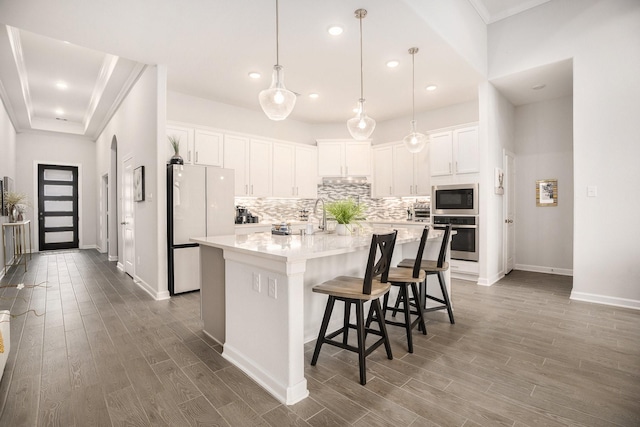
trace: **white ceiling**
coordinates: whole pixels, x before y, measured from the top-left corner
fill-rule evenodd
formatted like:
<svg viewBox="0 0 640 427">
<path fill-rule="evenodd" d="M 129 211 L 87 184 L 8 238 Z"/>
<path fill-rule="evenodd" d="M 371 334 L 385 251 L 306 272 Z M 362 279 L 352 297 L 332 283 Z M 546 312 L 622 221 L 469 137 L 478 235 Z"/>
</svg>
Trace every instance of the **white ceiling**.
<svg viewBox="0 0 640 427">
<path fill-rule="evenodd" d="M 78 0 L 22 0 L 18 2 L 0 2 L 0 21 L 15 28 L 0 32 L 0 94 L 18 131 L 33 129 L 54 130 L 96 137 L 145 64 L 167 64 L 169 90 L 258 110 L 257 93 L 268 86 L 275 59 L 275 2 L 264 0 L 222 0 L 193 3 L 164 0 L 89 2 Z M 280 63 L 284 66 L 286 87 L 300 94 L 291 118 L 309 123 L 332 123 L 348 120 L 359 96 L 359 33 L 354 11 L 363 5 L 369 12 L 363 22 L 364 86 L 368 114 L 379 121 L 409 115 L 411 111 L 411 59 L 407 49 L 416 45 L 421 50 L 416 56 L 416 111 L 425 111 L 477 99 L 477 85 L 485 78 L 449 46 L 403 1 L 373 0 L 280 0 Z M 485 22 L 489 23 L 538 5 L 549 0 L 469 0 Z M 344 27 L 344 33 L 336 37 L 327 34 L 327 27 L 336 24 Z M 503 82 L 504 91 L 520 84 L 517 80 Z M 260 71 L 262 78 L 254 80 L 247 78 L 250 71 Z M 392 70 L 384 64 L 393 58 L 401 63 Z M 59 80 L 68 83 L 65 91 L 54 87 Z M 437 91 L 427 92 L 424 88 L 430 84 L 438 85 Z M 319 93 L 319 99 L 309 99 L 309 93 Z"/>
</svg>

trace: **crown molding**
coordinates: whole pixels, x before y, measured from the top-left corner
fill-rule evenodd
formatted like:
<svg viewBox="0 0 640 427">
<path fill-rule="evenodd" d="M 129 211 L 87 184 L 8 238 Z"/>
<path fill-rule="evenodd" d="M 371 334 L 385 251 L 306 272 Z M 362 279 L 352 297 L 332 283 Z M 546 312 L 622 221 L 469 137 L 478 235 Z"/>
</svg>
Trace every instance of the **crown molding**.
<svg viewBox="0 0 640 427">
<path fill-rule="evenodd" d="M 33 107 L 29 90 L 28 77 L 26 66 L 20 38 L 20 30 L 14 27 L 8 26 L 7 27 L 8 36 L 12 51 L 19 77 L 22 92 L 27 112 L 27 116 L 30 127 L 31 126 L 33 111 Z"/>
</svg>

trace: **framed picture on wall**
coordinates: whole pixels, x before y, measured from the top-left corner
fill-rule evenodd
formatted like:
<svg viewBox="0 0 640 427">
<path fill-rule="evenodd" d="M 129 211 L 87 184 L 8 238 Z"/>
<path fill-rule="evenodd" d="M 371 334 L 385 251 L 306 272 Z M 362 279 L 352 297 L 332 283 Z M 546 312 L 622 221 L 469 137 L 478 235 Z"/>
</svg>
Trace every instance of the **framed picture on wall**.
<svg viewBox="0 0 640 427">
<path fill-rule="evenodd" d="M 557 206 L 558 202 L 558 188 L 557 179 L 547 179 L 543 180 L 536 180 L 536 206 L 541 207 L 550 207 Z"/>
<path fill-rule="evenodd" d="M 133 177 L 134 185 L 134 199 L 137 203 L 145 200 L 145 186 L 144 165 L 134 169 Z"/>
</svg>

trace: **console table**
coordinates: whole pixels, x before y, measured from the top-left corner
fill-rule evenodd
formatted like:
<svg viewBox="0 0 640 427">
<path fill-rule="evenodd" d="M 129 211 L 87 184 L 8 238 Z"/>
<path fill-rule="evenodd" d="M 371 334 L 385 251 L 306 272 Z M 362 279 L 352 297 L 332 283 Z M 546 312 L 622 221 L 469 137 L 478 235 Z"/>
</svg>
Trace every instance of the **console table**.
<svg viewBox="0 0 640 427">
<path fill-rule="evenodd" d="M 2 237 L 4 252 L 3 251 L 4 270 L 6 275 L 7 267 L 23 264 L 26 272 L 27 270 L 27 254 L 31 260 L 32 248 L 32 239 L 31 220 L 26 220 L 24 221 L 20 221 L 2 224 Z M 7 264 L 8 248 L 7 236 L 12 235 L 13 245 L 13 259 Z M 26 229 L 28 229 L 28 240 L 26 234 Z"/>
</svg>

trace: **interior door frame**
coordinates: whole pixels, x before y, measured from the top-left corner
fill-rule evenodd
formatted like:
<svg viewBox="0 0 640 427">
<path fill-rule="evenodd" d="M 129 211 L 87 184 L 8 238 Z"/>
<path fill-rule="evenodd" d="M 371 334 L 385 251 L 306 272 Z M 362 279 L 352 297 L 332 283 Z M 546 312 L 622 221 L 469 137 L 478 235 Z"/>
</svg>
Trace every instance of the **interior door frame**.
<svg viewBox="0 0 640 427">
<path fill-rule="evenodd" d="M 78 171 L 78 249 L 87 249 L 83 243 L 83 217 L 83 178 L 82 163 L 71 163 L 52 160 L 34 160 L 33 165 L 33 193 L 35 202 L 31 208 L 31 216 L 35 229 L 39 230 L 40 225 L 37 199 L 38 195 L 38 189 L 39 165 L 53 165 L 77 167 Z M 32 252 L 38 252 L 40 244 L 39 239 L 39 233 L 34 233 L 33 239 L 34 239 Z"/>
<path fill-rule="evenodd" d="M 119 234 L 122 244 L 122 257 L 119 256 L 119 264 L 121 264 L 122 271 L 128 274 L 126 266 L 126 245 L 125 232 L 126 228 L 123 223 L 125 218 L 125 190 L 126 186 L 125 179 L 126 174 L 125 163 L 130 161 L 132 166 L 132 183 L 133 181 L 133 168 L 135 161 L 132 153 L 122 157 L 121 166 L 120 186 L 119 190 L 120 208 L 121 209 L 118 221 L 120 230 Z M 134 223 L 132 231 L 133 235 L 132 240 L 132 245 L 133 257 L 131 277 L 135 279 L 136 277 L 136 256 L 135 233 L 135 203 L 133 200 L 133 190 L 131 196 L 132 211 L 131 214 Z"/>
<path fill-rule="evenodd" d="M 513 207 L 513 211 L 515 215 L 515 206 L 516 200 L 510 198 L 510 190 L 516 184 L 513 182 L 509 182 L 508 176 L 509 172 L 507 162 L 507 156 L 512 157 L 514 162 L 514 169 L 513 173 L 515 182 L 515 161 L 516 157 L 514 153 L 503 148 L 503 165 L 504 181 L 506 185 L 503 197 L 503 211 L 502 215 L 503 237 L 503 275 L 508 274 L 511 270 L 507 271 L 507 261 L 509 257 L 508 248 L 508 242 L 509 236 L 508 229 L 509 225 L 505 222 L 508 218 L 508 207 L 510 203 Z M 514 243 L 513 254 L 514 262 L 513 264 L 515 268 L 515 245 Z M 515 233 L 515 224 L 513 227 L 513 233 Z"/>
</svg>

